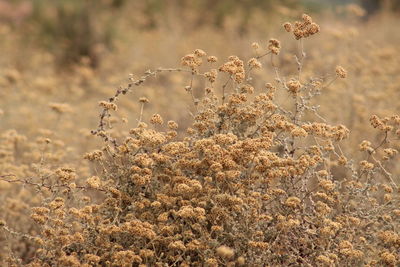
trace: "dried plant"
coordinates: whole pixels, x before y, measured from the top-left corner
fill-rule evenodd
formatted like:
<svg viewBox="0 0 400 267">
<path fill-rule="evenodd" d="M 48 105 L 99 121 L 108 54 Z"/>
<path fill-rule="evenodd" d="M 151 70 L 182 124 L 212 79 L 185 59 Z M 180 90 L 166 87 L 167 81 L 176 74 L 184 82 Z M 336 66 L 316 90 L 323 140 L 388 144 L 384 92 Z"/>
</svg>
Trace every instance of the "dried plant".
<svg viewBox="0 0 400 267">
<path fill-rule="evenodd" d="M 302 71 L 306 57 L 303 49 L 305 40 L 321 30 L 309 15 L 303 15 L 301 21 L 284 24 L 284 29 L 293 34 L 299 45 L 300 54 L 295 57 L 299 71 L 291 76 L 282 75 L 274 61 L 280 52 L 281 42 L 271 38 L 263 50 L 257 42 L 252 45 L 256 55 L 247 61 L 231 55 L 226 62 L 218 63 L 218 58 L 198 49 L 182 58 L 182 68 L 149 70 L 139 79 L 132 78 L 128 85 L 117 90 L 114 96 L 98 104 L 102 108 L 98 128 L 91 133 L 101 138 L 104 146 L 85 155 L 96 175 L 83 180 L 76 169 L 66 166 L 53 169 L 37 166 L 35 178 L 22 180 L 11 176 L 2 176 L 2 180 L 34 186 L 42 196 L 40 204 L 31 209 L 31 218 L 37 225 L 36 233 L 22 235 L 13 230 L 5 221 L 1 221 L 2 233 L 10 239 L 17 237 L 28 239 L 35 247 L 34 254 L 27 266 L 388 266 L 396 266 L 399 261 L 399 197 L 398 178 L 390 173 L 398 152 L 400 133 L 400 115 L 385 117 L 372 116 L 369 123 L 383 136 L 379 142 L 362 141 L 359 148 L 364 159 L 355 161 L 359 156 L 345 154 L 341 146 L 351 133 L 344 125 L 331 125 L 319 113 L 319 107 L 313 104 L 322 91 L 338 79 L 346 79 L 347 71 L 339 66 L 335 69 L 331 80 L 317 77 L 309 77 Z M 150 100 L 144 97 L 138 99 L 140 110 L 136 126 L 127 133 L 116 133 L 113 122 L 118 100 L 149 80 L 173 72 L 190 75 L 185 89 L 193 101 L 193 124 L 180 137 L 178 123 L 166 120 L 158 113 L 147 119 L 142 114 Z M 270 63 L 270 71 L 275 72 L 275 80 L 265 82 L 263 88 L 255 88 L 255 71 Z M 11 252 L 7 258 L 10 265 L 21 265 L 21 261 Z M 286 94 L 286 103 L 279 103 L 276 98 L 277 91 Z M 19 139 L 14 135 L 8 151 L 13 151 L 12 143 Z M 205 84 L 202 93 L 198 92 L 198 84 Z M 54 105 L 50 106 L 57 111 L 65 106 Z M 51 145 L 51 140 L 43 140 L 43 146 Z"/>
</svg>

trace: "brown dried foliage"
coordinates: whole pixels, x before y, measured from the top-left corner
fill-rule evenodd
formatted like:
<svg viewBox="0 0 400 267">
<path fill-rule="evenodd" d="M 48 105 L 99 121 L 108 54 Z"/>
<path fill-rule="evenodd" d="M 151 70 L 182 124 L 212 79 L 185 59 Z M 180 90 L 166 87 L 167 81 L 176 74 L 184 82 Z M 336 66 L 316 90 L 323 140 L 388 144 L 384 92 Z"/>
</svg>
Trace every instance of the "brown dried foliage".
<svg viewBox="0 0 400 267">
<path fill-rule="evenodd" d="M 104 140 L 104 146 L 84 156 L 98 173 L 83 181 L 75 169 L 65 166 L 54 169 L 36 168 L 38 179 L 22 180 L 6 176 L 1 177 L 10 183 L 19 182 L 36 187 L 43 196 L 31 211 L 31 218 L 36 223 L 35 234 L 23 234 L 16 232 L 4 221 L 0 222 L 1 231 L 10 239 L 20 237 L 28 240 L 34 250 L 29 266 L 264 266 L 268 264 L 272 266 L 395 266 L 399 260 L 399 191 L 396 179 L 390 172 L 399 145 L 400 127 L 400 115 L 382 118 L 375 116 L 370 118 L 371 125 L 381 133 L 382 139 L 377 145 L 365 140 L 359 146 L 364 158 L 360 163 L 343 154 L 340 143 L 349 137 L 349 130 L 343 125 L 331 125 L 325 122 L 311 102 L 329 82 L 314 78 L 304 79 L 299 71 L 296 78 L 284 78 L 273 65 L 276 75 L 275 83 L 266 83 L 260 93 L 254 94 L 251 72 L 252 68 L 261 68 L 259 61 L 266 55 L 277 56 L 281 44 L 272 38 L 267 52 L 261 56 L 257 55 L 248 62 L 233 55 L 217 69 L 200 70 L 206 53 L 200 49 L 182 58 L 183 69 L 161 69 L 150 71 L 124 88 L 119 89 L 113 98 L 99 103 L 103 109 L 98 129 L 92 132 Z M 191 126 L 182 138 L 177 137 L 179 125 L 170 120 L 163 129 L 164 121 L 160 114 L 155 114 L 148 120 L 153 126 L 146 124 L 141 114 L 138 124 L 123 137 L 114 137 L 108 123 L 117 107 L 117 99 L 156 74 L 176 71 L 189 73 L 191 78 L 186 90 L 191 96 L 196 109 Z M 4 161 L 14 162 L 14 145 L 24 139 L 13 133 L 4 136 Z M 308 15 L 303 15 L 303 21 L 295 24 L 294 33 L 302 30 L 302 38 L 320 31 Z M 293 108 L 287 109 L 275 100 L 277 89 L 286 92 Z M 200 99 L 193 92 L 195 79 L 206 79 L 206 87 Z M 14 253 L 10 253 L 7 260 L 11 266 L 22 264 Z M 335 74 L 344 79 L 347 73 L 342 67 L 338 67 Z M 142 98 L 138 101 L 143 109 L 149 100 Z M 88 197 L 89 193 L 98 195 L 97 202 Z M 208 61 L 214 64 L 217 58 L 208 56 Z M 43 140 L 44 146 L 50 145 L 50 140 Z M 286 23 L 285 30 L 293 29 Z M 3 169 L 11 173 L 13 169 Z"/>
</svg>

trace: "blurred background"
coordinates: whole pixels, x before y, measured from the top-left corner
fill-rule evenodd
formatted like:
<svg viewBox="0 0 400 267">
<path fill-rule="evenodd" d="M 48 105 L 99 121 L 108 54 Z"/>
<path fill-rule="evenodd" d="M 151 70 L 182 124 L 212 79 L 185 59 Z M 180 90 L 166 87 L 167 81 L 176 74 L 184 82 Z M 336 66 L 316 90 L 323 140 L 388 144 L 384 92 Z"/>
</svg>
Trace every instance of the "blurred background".
<svg viewBox="0 0 400 267">
<path fill-rule="evenodd" d="M 0 0 L 0 100 L 1 118 L 0 131 L 14 129 L 30 137 L 42 136 L 44 132 L 62 140 L 71 150 L 87 151 L 94 143 L 88 131 L 97 127 L 99 109 L 96 103 L 113 95 L 116 89 L 127 84 L 130 72 L 137 77 L 146 70 L 161 67 L 180 67 L 180 58 L 198 47 L 219 58 L 218 64 L 222 64 L 228 56 L 234 54 L 245 59 L 253 56 L 252 43 L 259 42 L 262 49 L 266 49 L 268 40 L 273 37 L 282 41 L 282 51 L 277 60 L 278 65 L 284 75 L 295 75 L 297 65 L 292 56 L 298 52 L 298 42 L 281 28 L 285 21 L 295 22 L 304 13 L 310 14 L 321 27 L 321 33 L 305 40 L 304 48 L 307 54 L 304 69 L 305 76 L 332 77 L 336 65 L 341 65 L 349 71 L 348 79 L 336 83 L 319 98 L 322 114 L 332 123 L 343 123 L 356 133 L 362 134 L 371 112 L 383 115 L 399 111 L 399 102 L 392 99 L 399 99 L 399 35 L 400 0 L 361 0 L 357 1 L 307 0 L 216 0 L 144 0 L 138 1 L 116 0 Z M 137 123 L 139 106 L 137 98 L 144 95 L 151 100 L 145 111 L 145 117 L 160 111 L 166 120 L 173 119 L 183 126 L 189 126 L 190 120 L 189 111 L 191 107 L 190 96 L 183 89 L 190 77 L 172 74 L 159 77 L 119 102 L 118 118 L 125 117 L 128 121 L 121 129 L 128 129 Z M 274 73 L 271 67 L 267 67 L 257 74 L 261 83 L 274 81 Z M 201 89 L 202 83 L 194 85 Z M 373 104 L 374 110 L 368 108 Z"/>
<path fill-rule="evenodd" d="M 84 57 L 90 66 L 95 68 L 100 66 L 102 58 L 106 54 L 123 48 L 119 46 L 125 41 L 134 46 L 133 42 L 139 42 L 146 33 L 151 33 L 165 39 L 171 35 L 175 37 L 185 34 L 193 34 L 205 28 L 217 32 L 222 35 L 235 34 L 243 38 L 250 32 L 269 33 L 273 27 L 276 20 L 295 17 L 304 12 L 322 15 L 330 14 L 340 20 L 348 19 L 352 15 L 359 18 L 363 23 L 384 12 L 398 13 L 400 9 L 400 1 L 396 0 L 293 0 L 242 0 L 238 1 L 230 0 L 213 1 L 209 0 L 194 0 L 190 1 L 178 0 L 150 0 L 138 1 L 116 0 L 85 0 L 79 1 L 71 0 L 0 0 L 0 11 L 1 33 L 6 34 L 19 34 L 20 47 L 30 47 L 35 46 L 51 55 L 58 67 L 67 68 L 74 64 L 80 63 Z M 151 46 L 157 46 L 163 43 L 157 42 Z"/>
</svg>

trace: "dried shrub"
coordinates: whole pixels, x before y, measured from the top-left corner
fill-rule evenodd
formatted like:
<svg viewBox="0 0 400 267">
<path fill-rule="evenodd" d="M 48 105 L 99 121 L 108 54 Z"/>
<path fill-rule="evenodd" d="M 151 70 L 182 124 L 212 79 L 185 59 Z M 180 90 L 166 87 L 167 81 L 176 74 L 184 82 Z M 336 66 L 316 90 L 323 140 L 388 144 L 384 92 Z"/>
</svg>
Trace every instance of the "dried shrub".
<svg viewBox="0 0 400 267">
<path fill-rule="evenodd" d="M 318 112 L 312 101 L 332 82 L 316 77 L 307 77 L 302 72 L 305 56 L 303 50 L 296 58 L 299 72 L 290 77 L 283 76 L 273 62 L 282 44 L 272 38 L 263 53 L 259 53 L 260 45 L 253 44 L 257 54 L 247 62 L 234 55 L 218 66 L 207 68 L 206 64 L 215 64 L 217 59 L 198 49 L 182 58 L 183 68 L 149 71 L 123 88 L 119 88 L 113 97 L 99 103 L 101 110 L 99 127 L 91 133 L 103 139 L 104 146 L 84 156 L 97 172 L 83 181 L 74 168 L 60 167 L 53 170 L 42 183 L 30 181 L 8 180 L 36 185 L 40 191 L 49 191 L 51 197 L 44 197 L 41 205 L 32 209 L 31 217 L 39 229 L 36 235 L 26 235 L 36 246 L 35 255 L 27 266 L 202 266 L 262 266 L 267 263 L 273 266 L 339 266 L 382 265 L 395 266 L 399 260 L 398 251 L 400 240 L 398 233 L 399 199 L 397 181 L 390 171 L 392 162 L 398 152 L 400 129 L 400 115 L 385 117 L 371 116 L 370 123 L 383 136 L 379 143 L 364 141 L 359 146 L 364 159 L 357 163 L 351 155 L 344 155 L 341 145 L 351 134 L 344 125 L 330 125 Z M 179 125 L 173 121 L 167 121 L 159 114 L 154 114 L 147 124 L 142 112 L 150 99 L 139 98 L 141 110 L 137 125 L 127 133 L 116 133 L 112 127 L 113 115 L 117 109 L 117 100 L 151 78 L 166 72 L 180 72 L 190 75 L 190 80 L 185 88 L 193 101 L 193 123 L 184 136 L 178 137 Z M 253 72 L 262 67 L 261 60 L 270 57 L 276 77 L 274 81 L 265 84 L 261 90 L 254 90 Z M 303 15 L 302 21 L 294 23 L 294 35 L 302 48 L 304 40 L 320 30 L 308 15 Z M 275 97 L 278 90 L 286 93 L 290 105 L 279 103 Z M 346 78 L 347 72 L 342 66 L 333 71 L 333 79 Z M 200 98 L 195 91 L 197 79 L 204 80 L 206 85 Z M 0 225 L 7 236 L 14 236 L 11 226 L 2 221 Z M 97 203 L 84 194 L 95 193 L 102 196 Z M 10 254 L 9 263 L 19 264 L 18 260 Z"/>
</svg>

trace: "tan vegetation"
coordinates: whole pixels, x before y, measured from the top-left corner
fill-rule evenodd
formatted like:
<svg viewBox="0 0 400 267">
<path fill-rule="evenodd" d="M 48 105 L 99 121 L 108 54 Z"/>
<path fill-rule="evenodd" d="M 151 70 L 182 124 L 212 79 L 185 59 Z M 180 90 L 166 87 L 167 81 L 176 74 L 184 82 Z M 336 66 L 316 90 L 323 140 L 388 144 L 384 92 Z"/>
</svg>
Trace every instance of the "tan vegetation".
<svg viewBox="0 0 400 267">
<path fill-rule="evenodd" d="M 1 72 L 1 94 L 0 183 L 0 265 L 21 266 L 398 266 L 399 259 L 399 178 L 398 151 L 400 147 L 399 80 L 400 63 L 395 56 L 399 51 L 399 36 L 388 24 L 395 19 L 387 15 L 368 27 L 348 18 L 355 26 L 350 28 L 336 21 L 320 21 L 304 15 L 276 23 L 275 35 L 261 41 L 256 29 L 249 28 L 246 38 L 230 45 L 219 32 L 209 28 L 198 28 L 197 35 L 208 36 L 195 45 L 194 35 L 185 36 L 193 52 L 185 55 L 186 45 L 178 45 L 172 53 L 165 40 L 163 51 L 145 48 L 158 34 L 145 35 L 135 49 L 142 49 L 143 61 L 130 65 L 123 55 L 104 55 L 96 70 L 88 57 L 72 65 L 73 72 L 56 72 L 54 55 L 41 54 L 24 65 L 16 55 L 15 64 Z M 135 70 L 151 67 L 141 75 L 130 75 L 128 83 L 113 90 L 126 71 L 124 64 Z M 387 27 L 392 37 L 373 32 L 374 27 Z M 158 68 L 159 64 L 172 63 L 173 68 Z M 13 42 L 1 44 L 11 51 Z M 240 55 L 229 55 L 235 48 Z M 245 44 L 251 52 L 242 52 Z M 164 62 L 162 56 L 174 58 Z"/>
</svg>

